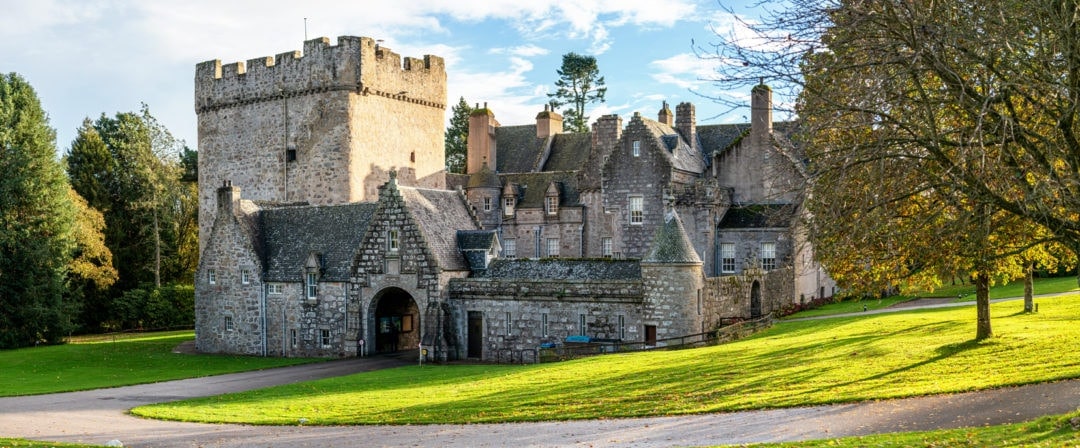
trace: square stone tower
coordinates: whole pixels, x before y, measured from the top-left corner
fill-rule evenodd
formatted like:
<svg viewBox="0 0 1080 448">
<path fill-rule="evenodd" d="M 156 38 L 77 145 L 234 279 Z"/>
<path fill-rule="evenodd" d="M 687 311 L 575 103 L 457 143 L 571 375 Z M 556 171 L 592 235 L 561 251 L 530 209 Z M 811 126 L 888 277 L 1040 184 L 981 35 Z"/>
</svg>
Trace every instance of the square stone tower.
<svg viewBox="0 0 1080 448">
<path fill-rule="evenodd" d="M 446 76 L 443 58 L 429 55 L 419 58 L 402 58 L 371 38 L 344 36 L 331 46 L 328 37 L 305 41 L 303 52 L 295 51 L 223 65 L 219 59 L 197 64 L 195 76 L 195 107 L 198 118 L 199 180 L 200 192 L 200 249 L 205 248 L 217 201 L 214 189 L 226 181 L 242 189 L 246 199 L 275 202 L 307 202 L 313 204 L 335 204 L 378 200 L 378 186 L 388 181 L 390 170 L 396 170 L 400 184 L 445 189 L 444 126 L 446 103 Z"/>
</svg>

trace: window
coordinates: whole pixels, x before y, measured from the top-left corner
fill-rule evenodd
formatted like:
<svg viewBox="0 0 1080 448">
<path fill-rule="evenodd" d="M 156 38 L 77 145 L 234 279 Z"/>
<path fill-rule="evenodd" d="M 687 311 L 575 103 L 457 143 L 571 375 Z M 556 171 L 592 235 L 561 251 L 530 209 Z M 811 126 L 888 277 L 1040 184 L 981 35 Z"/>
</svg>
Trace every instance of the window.
<svg viewBox="0 0 1080 448">
<path fill-rule="evenodd" d="M 250 284 L 250 270 L 246 269 L 242 269 L 241 272 L 241 284 L 246 285 Z"/>
<path fill-rule="evenodd" d="M 490 212 L 492 209 L 492 198 L 488 197 L 484 197 L 483 200 L 483 210 L 486 212 Z"/>
<path fill-rule="evenodd" d="M 547 337 L 548 335 L 548 314 L 543 312 L 542 317 L 542 329 L 541 327 L 543 337 Z"/>
<path fill-rule="evenodd" d="M 761 265 L 762 269 L 768 271 L 776 268 L 776 262 L 775 243 L 769 242 L 761 243 Z"/>
<path fill-rule="evenodd" d="M 508 196 L 503 198 L 503 207 L 504 215 L 509 216 L 513 216 L 514 212 L 515 201 L 513 197 Z"/>
<path fill-rule="evenodd" d="M 503 241 L 503 246 L 502 244 L 503 252 L 503 256 L 507 258 L 516 258 L 516 239 L 508 239 Z"/>
<path fill-rule="evenodd" d="M 608 237 L 603 237 L 601 240 L 601 246 L 602 256 L 606 258 L 611 258 L 613 254 L 612 247 L 612 238 Z"/>
<path fill-rule="evenodd" d="M 697 314 L 700 315 L 702 314 L 703 305 L 702 290 L 698 288 L 697 293 Z"/>
<path fill-rule="evenodd" d="M 331 345 L 331 334 L 329 329 L 321 329 L 320 332 L 320 343 L 323 348 L 329 348 Z"/>
<path fill-rule="evenodd" d="M 618 319 L 618 329 L 619 339 L 625 339 L 626 337 L 625 316 L 619 314 Z"/>
<path fill-rule="evenodd" d="M 282 284 L 278 283 L 270 283 L 268 286 L 268 293 L 274 295 L 278 295 L 283 294 L 283 291 Z"/>
<path fill-rule="evenodd" d="M 224 319 L 224 326 L 226 331 L 233 331 L 234 329 L 234 324 L 233 317 L 229 316 L 225 316 Z"/>
<path fill-rule="evenodd" d="M 387 250 L 394 252 L 398 251 L 400 244 L 400 235 L 398 229 L 389 229 L 387 232 Z"/>
<path fill-rule="evenodd" d="M 545 205 L 546 213 L 550 215 L 557 214 L 558 210 L 558 196 L 547 196 L 545 199 Z"/>
<path fill-rule="evenodd" d="M 556 258 L 560 256 L 559 239 L 555 238 L 548 238 L 546 241 L 546 253 L 548 257 Z"/>
<path fill-rule="evenodd" d="M 579 318 L 578 333 L 583 336 L 586 335 L 586 314 L 579 314 Z"/>
<path fill-rule="evenodd" d="M 296 348 L 298 343 L 297 333 L 297 329 L 291 329 L 290 332 L 291 347 Z"/>
<path fill-rule="evenodd" d="M 643 224 L 643 196 L 631 196 L 629 199 L 629 211 L 630 215 L 629 217 L 631 225 L 639 225 Z"/>
<path fill-rule="evenodd" d="M 736 268 L 735 257 L 735 243 L 721 243 L 720 246 L 721 268 L 721 272 L 726 273 L 734 273 Z"/>
<path fill-rule="evenodd" d="M 208 269 L 207 272 L 207 280 L 209 284 L 216 284 L 216 273 L 214 269 Z"/>
<path fill-rule="evenodd" d="M 633 157 L 638 157 L 640 156 L 641 148 L 641 142 L 638 140 L 634 140 L 632 143 L 632 153 Z"/>
<path fill-rule="evenodd" d="M 306 277 L 306 281 L 307 299 L 316 299 L 318 292 L 317 277 L 315 273 L 308 273 Z"/>
<path fill-rule="evenodd" d="M 506 312 L 505 315 L 506 319 L 506 333 L 508 336 L 511 334 L 512 326 L 512 316 L 510 312 Z"/>
</svg>

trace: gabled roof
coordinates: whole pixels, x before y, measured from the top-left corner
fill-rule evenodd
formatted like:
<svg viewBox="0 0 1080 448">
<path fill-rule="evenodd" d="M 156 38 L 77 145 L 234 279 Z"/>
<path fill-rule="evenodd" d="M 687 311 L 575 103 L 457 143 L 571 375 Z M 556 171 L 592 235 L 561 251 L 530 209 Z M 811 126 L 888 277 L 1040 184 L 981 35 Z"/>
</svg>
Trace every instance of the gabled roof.
<svg viewBox="0 0 1080 448">
<path fill-rule="evenodd" d="M 688 144 L 678 133 L 675 129 L 666 124 L 642 117 L 636 116 L 635 120 L 639 118 L 653 137 L 657 140 L 657 144 L 666 150 L 666 156 L 673 167 L 682 171 L 697 173 L 703 172 L 707 166 L 703 155 Z"/>
<path fill-rule="evenodd" d="M 755 228 L 778 228 L 789 227 L 794 217 L 795 205 L 791 204 L 751 204 L 730 207 L 719 223 L 717 228 L 732 229 Z"/>
<path fill-rule="evenodd" d="M 264 209 L 259 214 L 263 252 L 265 259 L 266 281 L 274 282 L 299 281 L 302 277 L 304 265 L 311 253 L 321 254 L 322 278 L 329 281 L 347 281 L 354 254 L 366 232 L 376 208 L 376 203 L 353 203 L 345 205 L 288 207 Z"/>
<path fill-rule="evenodd" d="M 750 123 L 742 123 L 740 124 L 726 124 L 697 126 L 697 133 L 701 149 L 706 154 L 713 155 L 718 152 L 722 152 L 736 143 L 749 134 L 750 130 Z"/>
<path fill-rule="evenodd" d="M 491 262 L 486 273 L 477 277 L 484 278 L 512 279 L 516 278 L 534 280 L 551 279 L 568 280 L 636 280 L 641 278 L 640 264 L 635 260 L 585 260 L 563 259 L 534 260 L 518 259 L 505 259 L 499 258 Z"/>
<path fill-rule="evenodd" d="M 498 246 L 497 234 L 495 230 L 457 230 L 456 235 L 458 248 L 461 252 L 469 266 L 470 270 L 476 273 L 482 272 L 487 269 L 489 254 L 496 251 Z"/>
<path fill-rule="evenodd" d="M 527 208 L 539 208 L 544 206 L 544 199 L 548 188 L 554 182 L 559 191 L 559 200 L 560 206 L 581 206 L 576 173 L 571 171 L 563 171 L 561 172 L 548 172 L 503 174 L 499 175 L 503 182 L 513 184 L 519 196 L 517 206 Z"/>
<path fill-rule="evenodd" d="M 453 191 L 397 186 L 408 210 L 440 267 L 444 270 L 468 270 L 468 266 L 457 247 L 455 230 L 478 230 L 479 226 L 466 207 L 465 201 L 458 192 Z"/>
<path fill-rule="evenodd" d="M 702 263 L 689 239 L 676 212 L 672 210 L 666 213 L 664 224 L 659 227 L 648 255 L 641 261 L 644 263 Z"/>
<path fill-rule="evenodd" d="M 536 124 L 530 125 L 502 126 L 495 129 L 496 141 L 496 171 L 500 173 L 519 173 L 533 171 L 536 164 L 544 148 L 544 140 L 536 138 Z"/>
<path fill-rule="evenodd" d="M 580 170 L 584 166 L 592 148 L 591 133 L 561 133 L 553 136 L 551 151 L 541 171 L 569 171 Z"/>
</svg>

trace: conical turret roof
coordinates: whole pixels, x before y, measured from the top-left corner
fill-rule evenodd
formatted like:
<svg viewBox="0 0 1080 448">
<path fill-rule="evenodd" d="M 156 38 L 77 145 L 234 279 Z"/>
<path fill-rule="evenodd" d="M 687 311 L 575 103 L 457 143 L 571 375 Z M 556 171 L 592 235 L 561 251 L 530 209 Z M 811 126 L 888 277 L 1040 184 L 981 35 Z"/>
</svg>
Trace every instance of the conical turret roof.
<svg viewBox="0 0 1080 448">
<path fill-rule="evenodd" d="M 649 253 L 642 261 L 646 263 L 702 263 L 686 233 L 678 215 L 673 209 L 665 214 L 665 222 L 658 230 Z"/>
</svg>

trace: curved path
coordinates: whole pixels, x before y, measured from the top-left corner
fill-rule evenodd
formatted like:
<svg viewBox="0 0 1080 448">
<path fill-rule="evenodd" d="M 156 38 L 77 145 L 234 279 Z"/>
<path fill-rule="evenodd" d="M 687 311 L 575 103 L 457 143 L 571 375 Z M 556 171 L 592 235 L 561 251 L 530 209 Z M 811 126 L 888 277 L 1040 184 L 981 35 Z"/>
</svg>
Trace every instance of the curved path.
<svg viewBox="0 0 1080 448">
<path fill-rule="evenodd" d="M 1080 407 L 1080 379 L 975 392 L 861 403 L 703 415 L 586 421 L 497 424 L 404 426 L 290 427 L 201 424 L 147 420 L 126 415 L 126 410 L 140 405 L 247 390 L 402 365 L 402 360 L 377 358 L 364 358 L 134 386 L 69 393 L 20 397 L 0 398 L 0 436 L 55 441 L 101 444 L 116 439 L 128 446 L 181 447 L 254 447 L 291 446 L 346 447 L 361 446 L 460 446 L 464 447 L 501 446 L 685 446 L 804 440 L 879 433 L 979 426 L 1018 422 L 1050 414 L 1070 412 Z"/>
</svg>

